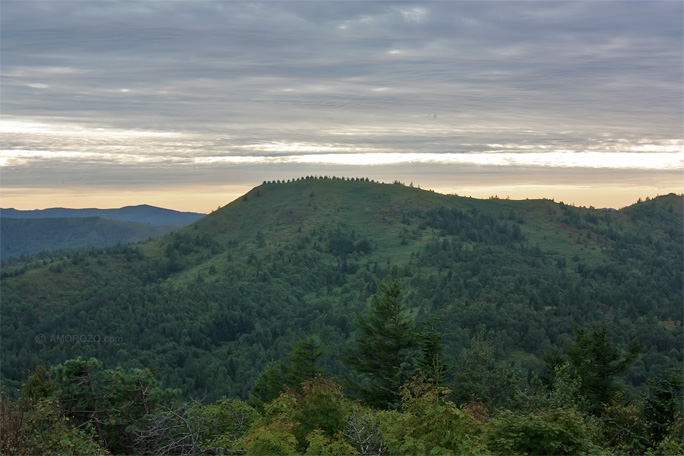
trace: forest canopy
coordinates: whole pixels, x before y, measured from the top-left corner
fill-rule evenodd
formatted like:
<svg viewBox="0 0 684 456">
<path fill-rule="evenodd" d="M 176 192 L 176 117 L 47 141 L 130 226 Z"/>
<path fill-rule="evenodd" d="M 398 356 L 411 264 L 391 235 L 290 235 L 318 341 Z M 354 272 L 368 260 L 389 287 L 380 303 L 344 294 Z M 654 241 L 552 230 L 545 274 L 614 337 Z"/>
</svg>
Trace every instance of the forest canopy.
<svg viewBox="0 0 684 456">
<path fill-rule="evenodd" d="M 65 429 L 108 451 L 122 451 L 109 445 L 108 429 L 98 430 L 91 415 L 68 414 L 61 385 L 41 395 L 42 401 L 18 404 L 22 386 L 45 365 L 44 382 L 56 381 L 58 365 L 77 376 L 89 371 L 103 383 L 101 397 L 118 396 L 116 382 L 136 382 L 158 389 L 156 421 L 144 425 L 166 426 L 164 419 L 230 413 L 234 405 L 249 421 L 232 435 L 244 445 L 253 423 L 291 443 L 297 452 L 353 444 L 344 434 L 352 424 L 310 425 L 311 438 L 295 428 L 296 417 L 282 415 L 307 394 L 320 395 L 368 425 L 386 429 L 386 444 L 397 452 L 429 448 L 393 433 L 426 419 L 432 407 L 440 407 L 472 446 L 468 451 L 531 452 L 524 444 L 508 441 L 520 429 L 573 429 L 589 438 L 573 449 L 615 448 L 635 441 L 633 451 L 656 451 L 680 418 L 659 424 L 653 419 L 678 381 L 669 372 L 682 364 L 682 196 L 668 194 L 616 211 L 582 208 L 547 200 L 482 200 L 439 194 L 396 183 L 382 184 L 365 179 L 309 178 L 264 183 L 236 201 L 173 233 L 142 243 L 34 257 L 2 266 L 3 393 L 22 416 L 37 412 L 52 424 L 68 418 Z M 368 365 L 363 344 L 374 350 L 383 345 L 371 337 L 383 330 L 379 305 L 385 299 L 400 310 L 395 331 L 396 354 L 381 368 Z M 587 354 L 608 361 L 606 372 L 590 372 L 579 360 Z M 600 428 L 606 414 L 635 436 Z M 144 420 L 142 401 L 123 420 Z M 77 395 L 68 400 L 92 410 L 92 398 Z M 463 451 L 435 441 L 429 447 Z M 388 294 L 395 280 L 398 295 Z M 608 384 L 593 379 L 607 374 Z M 293 351 L 303 339 L 310 345 Z M 119 438 L 130 444 L 133 434 Z"/>
</svg>

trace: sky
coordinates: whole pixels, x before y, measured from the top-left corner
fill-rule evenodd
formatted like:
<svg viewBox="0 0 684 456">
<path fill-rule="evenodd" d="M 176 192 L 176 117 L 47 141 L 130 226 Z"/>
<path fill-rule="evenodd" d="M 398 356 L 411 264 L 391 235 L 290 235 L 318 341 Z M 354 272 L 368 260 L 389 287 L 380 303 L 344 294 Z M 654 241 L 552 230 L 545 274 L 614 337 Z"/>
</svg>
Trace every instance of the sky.
<svg viewBox="0 0 684 456">
<path fill-rule="evenodd" d="M 367 177 L 384 182 L 398 181 L 443 193 L 482 198 L 548 198 L 579 206 L 621 208 L 642 198 L 683 191 L 684 156 L 683 5 L 681 1 L 384 1 L 49 1 L 3 0 L 0 6 L 0 206 L 20 209 L 110 207 L 149 204 L 183 211 L 208 212 L 225 205 L 264 181 L 309 176 Z"/>
</svg>

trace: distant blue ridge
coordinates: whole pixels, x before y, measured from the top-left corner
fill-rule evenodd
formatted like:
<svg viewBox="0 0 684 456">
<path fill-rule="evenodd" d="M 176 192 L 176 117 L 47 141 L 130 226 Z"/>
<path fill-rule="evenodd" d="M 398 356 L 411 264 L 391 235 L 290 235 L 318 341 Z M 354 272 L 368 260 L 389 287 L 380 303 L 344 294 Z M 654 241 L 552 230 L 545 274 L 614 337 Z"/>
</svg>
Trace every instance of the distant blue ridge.
<svg viewBox="0 0 684 456">
<path fill-rule="evenodd" d="M 80 209 L 56 208 L 29 210 L 18 210 L 11 208 L 5 209 L 0 207 L 0 218 L 27 219 L 62 218 L 75 218 L 98 217 L 105 219 L 117 221 L 143 223 L 157 225 L 188 225 L 205 216 L 206 214 L 191 212 L 182 212 L 143 204 L 136 206 L 128 206 L 116 209 L 100 209 L 94 208 Z"/>
</svg>

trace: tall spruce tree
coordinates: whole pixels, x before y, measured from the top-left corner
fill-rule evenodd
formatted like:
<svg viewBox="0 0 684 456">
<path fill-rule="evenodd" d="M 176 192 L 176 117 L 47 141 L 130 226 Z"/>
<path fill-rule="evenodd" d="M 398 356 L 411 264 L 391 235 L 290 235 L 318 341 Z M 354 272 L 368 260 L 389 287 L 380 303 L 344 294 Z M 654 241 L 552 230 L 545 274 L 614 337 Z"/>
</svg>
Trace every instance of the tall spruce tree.
<svg viewBox="0 0 684 456">
<path fill-rule="evenodd" d="M 580 379 L 580 393 L 588 400 L 589 411 L 598 415 L 606 404 L 609 404 L 619 391 L 620 387 L 615 381 L 615 377 L 625 373 L 638 357 L 642 347 L 637 341 L 632 342 L 624 353 L 608 340 L 606 327 L 599 330 L 590 332 L 582 328 L 575 328 L 575 338 L 573 343 L 566 352 L 567 361 L 574 372 Z M 566 358 L 558 354 L 545 355 L 546 366 L 551 371 L 566 362 Z"/>
<path fill-rule="evenodd" d="M 437 329 L 443 323 L 439 318 L 433 316 L 428 320 L 422 323 L 421 328 L 417 335 L 421 353 L 421 357 L 418 362 L 418 366 L 421 376 L 427 381 L 435 385 L 442 385 L 446 380 L 447 375 L 453 370 L 453 365 L 444 363 L 444 358 L 441 343 L 444 334 Z"/>
<path fill-rule="evenodd" d="M 291 351 L 288 355 L 288 360 L 291 366 L 285 369 L 284 374 L 287 385 L 293 387 L 299 387 L 303 382 L 310 381 L 323 373 L 323 370 L 318 364 L 320 360 L 326 353 L 322 343 L 318 337 L 310 334 L 307 338 L 301 339 L 291 346 Z"/>
<path fill-rule="evenodd" d="M 323 374 L 323 370 L 318 364 L 320 360 L 326 353 L 324 346 L 318 337 L 313 334 L 299 340 L 292 344 L 288 356 L 289 366 L 282 361 L 269 365 L 259 376 L 250 394 L 252 405 L 259 407 L 277 398 L 287 387 L 298 391 L 303 382 L 310 381 Z"/>
<path fill-rule="evenodd" d="M 513 394 L 514 386 L 517 382 L 516 374 L 502 362 L 496 362 L 494 355 L 494 343 L 486 338 L 484 332 L 479 332 L 471 341 L 469 349 L 465 349 L 460 353 L 455 370 L 454 381 L 451 387 L 453 400 L 459 405 L 473 402 L 481 404 L 491 411 L 504 405 Z"/>
<path fill-rule="evenodd" d="M 648 429 L 653 443 L 657 444 L 667 437 L 668 432 L 673 430 L 673 424 L 682 420 L 683 402 L 682 403 L 684 381 L 683 381 L 681 368 L 672 368 L 663 372 L 659 378 L 650 380 L 650 393 L 645 403 L 645 415 L 648 421 Z"/>
<path fill-rule="evenodd" d="M 415 370 L 411 365 L 411 356 L 418 343 L 417 333 L 412 319 L 400 301 L 401 282 L 392 275 L 389 280 L 380 284 L 380 294 L 373 297 L 371 311 L 366 317 L 360 316 L 357 320 L 359 332 L 356 342 L 356 348 L 351 350 L 343 360 L 367 380 L 362 383 L 347 379 L 348 385 L 369 405 L 383 409 L 399 408 L 401 403 L 401 386 L 406 383 Z"/>
</svg>

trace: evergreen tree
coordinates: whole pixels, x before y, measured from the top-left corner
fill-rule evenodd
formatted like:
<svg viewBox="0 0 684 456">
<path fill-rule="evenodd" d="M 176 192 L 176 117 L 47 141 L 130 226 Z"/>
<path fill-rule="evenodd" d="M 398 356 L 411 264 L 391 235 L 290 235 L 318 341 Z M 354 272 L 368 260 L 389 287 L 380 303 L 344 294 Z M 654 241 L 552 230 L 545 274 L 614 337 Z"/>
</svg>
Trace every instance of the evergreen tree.
<svg viewBox="0 0 684 456">
<path fill-rule="evenodd" d="M 667 436 L 668 432 L 674 423 L 682 420 L 682 408 L 683 382 L 681 369 L 673 368 L 665 371 L 657 380 L 651 382 L 650 393 L 645 404 L 645 415 L 648 422 L 648 427 L 651 438 L 654 444 L 660 443 Z"/>
<path fill-rule="evenodd" d="M 103 390 L 103 376 L 102 362 L 94 358 L 87 360 L 79 358 L 68 360 L 52 369 L 56 380 L 56 393 L 65 415 L 71 418 L 77 423 L 81 424 L 92 423 L 96 431 L 98 442 L 101 446 L 106 446 L 104 426 L 106 419 L 106 407 L 107 396 Z"/>
<path fill-rule="evenodd" d="M 291 351 L 287 356 L 290 366 L 281 361 L 270 365 L 261 373 L 254 386 L 251 393 L 251 401 L 253 405 L 258 407 L 277 398 L 285 389 L 290 388 L 299 391 L 301 383 L 312 380 L 324 372 L 317 364 L 322 356 L 326 353 L 324 348 L 317 336 L 309 335 L 308 337 L 300 340 L 291 345 Z"/>
<path fill-rule="evenodd" d="M 398 408 L 401 402 L 401 387 L 410 377 L 413 372 L 408 372 L 407 365 L 411 364 L 411 352 L 417 345 L 417 336 L 412 319 L 399 299 L 401 289 L 399 280 L 393 276 L 379 286 L 381 294 L 373 297 L 371 310 L 368 316 L 358 318 L 357 322 L 359 333 L 356 342 L 356 348 L 343 358 L 346 363 L 368 380 L 363 385 L 348 378 L 349 386 L 358 393 L 360 397 L 370 405 L 383 409 Z"/>
<path fill-rule="evenodd" d="M 285 387 L 285 380 L 283 374 L 286 367 L 282 360 L 275 363 L 269 364 L 260 374 L 253 386 L 250 393 L 250 404 L 255 407 L 262 408 L 264 404 L 276 399 Z"/>
<path fill-rule="evenodd" d="M 566 352 L 567 360 L 573 370 L 580 379 L 580 394 L 587 399 L 589 411 L 595 414 L 599 414 L 603 407 L 611 402 L 620 389 L 613 378 L 624 373 L 635 361 L 641 350 L 641 345 L 635 341 L 628 347 L 627 352 L 623 353 L 608 340 L 605 326 L 601 329 L 593 332 L 589 332 L 582 328 L 575 328 L 575 340 L 572 345 Z M 547 355 L 545 359 L 548 368 L 551 370 L 566 361 L 562 355 Z"/>
<path fill-rule="evenodd" d="M 444 363 L 443 352 L 441 342 L 444 334 L 437 329 L 442 323 L 437 317 L 434 317 L 423 323 L 422 327 L 418 334 L 419 345 L 421 350 L 421 357 L 418 363 L 418 367 L 423 378 L 434 385 L 440 385 L 444 383 L 448 374 L 454 367 Z"/>
<path fill-rule="evenodd" d="M 21 399 L 25 406 L 32 406 L 42 399 L 49 398 L 53 393 L 55 386 L 55 381 L 48 378 L 48 371 L 43 365 L 37 365 L 34 370 L 29 376 L 26 382 L 22 383 L 21 394 Z"/>
<path fill-rule="evenodd" d="M 514 386 L 518 381 L 515 374 L 505 364 L 496 362 L 494 356 L 494 345 L 492 341 L 486 340 L 482 332 L 472 339 L 470 348 L 462 351 L 456 364 L 454 380 L 452 387 L 452 397 L 457 404 L 479 403 L 492 410 L 507 403 L 513 394 Z"/>
<path fill-rule="evenodd" d="M 295 387 L 299 387 L 303 382 L 312 380 L 324 371 L 319 367 L 318 362 L 326 353 L 324 348 L 317 336 L 310 335 L 306 338 L 300 340 L 291 346 L 291 351 L 288 357 L 290 367 L 285 366 L 285 379 L 288 386 Z"/>
<path fill-rule="evenodd" d="M 142 425 L 144 416 L 150 414 L 158 405 L 174 397 L 175 391 L 160 388 L 153 372 L 147 369 L 103 369 L 103 363 L 94 357 L 87 360 L 79 358 L 68 360 L 52 369 L 55 380 L 53 394 L 63 414 L 78 428 L 92 428 L 99 445 L 116 454 L 128 454 L 132 452 L 135 431 Z"/>
</svg>

